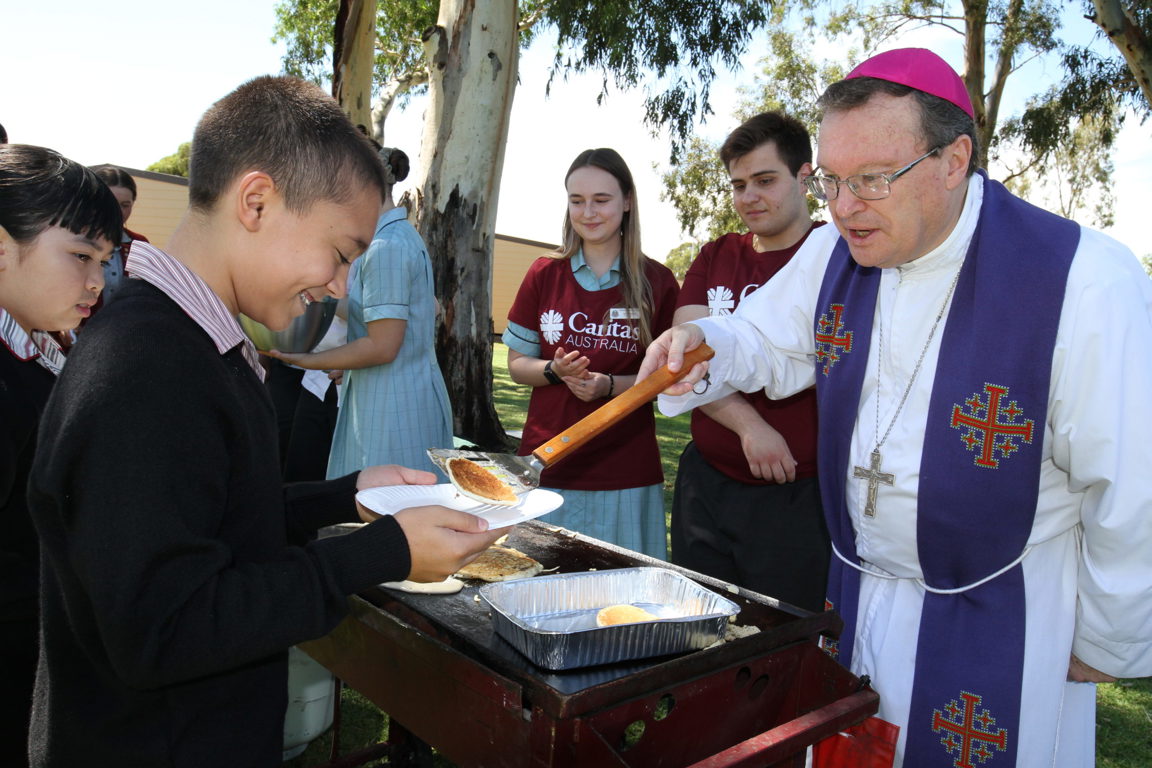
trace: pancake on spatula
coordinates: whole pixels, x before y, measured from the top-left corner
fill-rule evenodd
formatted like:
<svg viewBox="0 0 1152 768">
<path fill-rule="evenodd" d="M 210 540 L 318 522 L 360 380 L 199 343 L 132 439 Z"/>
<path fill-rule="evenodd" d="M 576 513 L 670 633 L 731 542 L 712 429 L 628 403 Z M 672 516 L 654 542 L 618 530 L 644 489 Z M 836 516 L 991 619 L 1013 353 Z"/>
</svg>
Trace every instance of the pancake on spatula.
<svg viewBox="0 0 1152 768">
<path fill-rule="evenodd" d="M 519 499 L 513 491 L 511 486 L 485 467 L 471 460 L 462 458 L 453 458 L 446 461 L 445 465 L 450 481 L 462 495 L 482 503 L 505 506 L 512 506 L 518 503 Z"/>
</svg>

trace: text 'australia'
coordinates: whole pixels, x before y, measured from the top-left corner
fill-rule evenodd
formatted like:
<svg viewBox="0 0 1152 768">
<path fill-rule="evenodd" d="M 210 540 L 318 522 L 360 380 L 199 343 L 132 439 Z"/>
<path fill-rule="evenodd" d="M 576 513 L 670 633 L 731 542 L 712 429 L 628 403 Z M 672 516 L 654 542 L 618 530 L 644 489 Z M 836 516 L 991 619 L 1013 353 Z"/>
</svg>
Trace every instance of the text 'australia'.
<svg viewBox="0 0 1152 768">
<path fill-rule="evenodd" d="M 585 312 L 577 311 L 568 317 L 568 332 L 563 344 L 567 348 L 579 348 L 589 350 L 605 350 L 631 354 L 638 354 L 638 331 L 633 322 L 614 320 L 607 322 L 598 322 L 591 320 Z"/>
</svg>

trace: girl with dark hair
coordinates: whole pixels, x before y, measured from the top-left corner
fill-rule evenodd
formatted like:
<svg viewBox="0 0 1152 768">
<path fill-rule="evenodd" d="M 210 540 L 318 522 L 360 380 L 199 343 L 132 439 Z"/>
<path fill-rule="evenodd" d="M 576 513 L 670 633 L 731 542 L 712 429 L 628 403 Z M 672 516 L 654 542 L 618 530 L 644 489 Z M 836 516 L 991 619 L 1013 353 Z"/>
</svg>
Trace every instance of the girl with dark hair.
<svg viewBox="0 0 1152 768">
<path fill-rule="evenodd" d="M 126 225 L 133 210 L 137 195 L 136 182 L 128 172 L 116 166 L 105 164 L 91 168 L 109 187 L 119 204 L 124 225 L 122 236 L 105 272 L 106 285 L 97 309 L 115 299 L 118 290 L 128 277 L 124 268 L 133 241 L 149 242 L 148 238 L 141 234 L 128 229 Z"/>
<path fill-rule="evenodd" d="M 671 324 L 679 286 L 670 270 L 641 253 L 637 202 L 632 175 L 622 157 L 613 149 L 587 149 L 573 161 L 564 179 L 569 202 L 563 225 L 563 244 L 556 252 L 538 260 L 529 269 L 511 309 L 503 339 L 508 348 L 508 370 L 515 381 L 533 388 L 520 450 L 524 455 L 631 386 L 648 343 Z M 549 517 L 549 522 L 662 559 L 667 558 L 666 529 L 662 491 L 663 478 L 651 406 L 643 406 L 561 463 L 543 473 L 542 485 L 561 491 L 565 504 Z"/>
<path fill-rule="evenodd" d="M 90 313 L 104 284 L 103 267 L 121 234 L 121 217 L 114 196 L 94 173 L 50 150 L 26 145 L 0 145 L 0 414 L 0 579 L 0 677 L 5 701 L 0 718 L 0 765 L 11 766 L 27 765 L 27 739 L 34 678 L 38 654 L 38 583 L 39 545 L 27 510 L 26 487 L 36 443 L 36 429 L 53 384 L 64 362 L 64 353 L 51 334 L 76 328 Z"/>
<path fill-rule="evenodd" d="M 385 199 L 372 243 L 362 257 L 353 262 L 348 281 L 348 343 L 325 351 L 306 354 L 271 353 L 287 363 L 310 369 L 344 370 L 340 406 L 328 464 L 327 478 L 335 478 L 375 464 L 391 464 L 436 471 L 425 449 L 452 445 L 453 425 L 450 402 L 435 353 L 436 302 L 431 262 L 423 240 L 407 219 L 407 211 L 393 202 L 393 185 L 408 177 L 409 157 L 399 149 L 381 148 L 386 180 Z"/>
</svg>

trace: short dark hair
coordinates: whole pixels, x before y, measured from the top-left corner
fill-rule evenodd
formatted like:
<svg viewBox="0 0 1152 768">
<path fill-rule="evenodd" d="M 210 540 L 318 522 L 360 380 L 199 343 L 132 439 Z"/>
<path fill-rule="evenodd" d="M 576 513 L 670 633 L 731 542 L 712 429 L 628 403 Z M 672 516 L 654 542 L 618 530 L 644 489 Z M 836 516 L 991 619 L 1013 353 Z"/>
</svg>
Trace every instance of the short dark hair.
<svg viewBox="0 0 1152 768">
<path fill-rule="evenodd" d="M 210 107 L 195 129 L 191 148 L 189 171 L 189 202 L 192 209 L 209 210 L 233 181 L 246 172 L 260 170 L 273 178 L 289 209 L 301 214 L 317 201 L 346 202 L 364 185 L 379 190 L 383 199 L 384 184 L 382 164 L 368 139 L 358 131 L 333 99 L 315 84 L 287 76 L 261 76 L 245 83 Z"/>
<path fill-rule="evenodd" d="M 842 80 L 829 85 L 816 104 L 825 112 L 850 110 L 863 106 L 878 92 L 897 97 L 913 96 L 919 106 L 921 131 L 926 151 L 936 147 L 948 146 L 962 135 L 968 135 L 972 143 L 972 153 L 966 175 L 971 176 L 976 169 L 979 144 L 973 119 L 958 106 L 944 99 L 908 86 L 877 78 L 867 77 L 859 77 Z"/>
<path fill-rule="evenodd" d="M 110 187 L 122 187 L 130 190 L 134 202 L 137 197 L 137 186 L 135 181 L 131 175 L 123 169 L 117 166 L 109 164 L 103 164 L 90 168 Z"/>
<path fill-rule="evenodd" d="M 766 143 L 774 143 L 778 154 L 794 177 L 804 164 L 812 162 L 812 147 L 809 132 L 799 120 L 776 111 L 768 111 L 750 118 L 730 133 L 720 148 L 719 155 L 726 169 L 730 168 L 732 162 L 738 160 Z"/>
<path fill-rule="evenodd" d="M 0 144 L 0 224 L 15 241 L 25 245 L 34 241 L 48 227 L 59 226 L 92 239 L 104 238 L 115 245 L 121 241 L 123 221 L 118 202 L 108 187 L 93 171 L 47 148 L 18 144 Z"/>
<path fill-rule="evenodd" d="M 1 123 L 0 126 L 0 144 L 6 144 L 8 141 L 8 135 L 5 129 Z"/>
</svg>

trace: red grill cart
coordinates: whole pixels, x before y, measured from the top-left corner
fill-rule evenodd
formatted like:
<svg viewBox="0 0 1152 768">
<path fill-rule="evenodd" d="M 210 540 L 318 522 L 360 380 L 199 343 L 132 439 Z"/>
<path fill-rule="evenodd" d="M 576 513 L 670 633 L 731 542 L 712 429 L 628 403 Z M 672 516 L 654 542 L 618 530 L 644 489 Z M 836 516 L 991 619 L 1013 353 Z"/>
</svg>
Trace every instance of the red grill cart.
<svg viewBox="0 0 1152 768">
<path fill-rule="evenodd" d="M 682 655 L 555 672 L 536 667 L 494 632 L 487 606 L 479 600 L 475 584 L 454 595 L 416 595 L 375 588 L 351 599 L 351 615 L 328 636 L 300 647 L 390 715 L 390 744 L 332 761 L 331 766 L 355 765 L 363 759 L 387 753 L 397 762 L 409 732 L 461 767 L 512 768 L 644 766 L 714 768 L 725 766 L 803 766 L 806 746 L 875 714 L 879 697 L 817 647 L 819 634 L 837 635 L 842 625 L 835 613 L 810 613 L 635 553 L 534 521 L 514 527 L 507 543 L 561 573 L 648 565 L 670 567 L 737 602 L 741 608 L 736 624 L 758 626 L 760 633 Z"/>
</svg>

